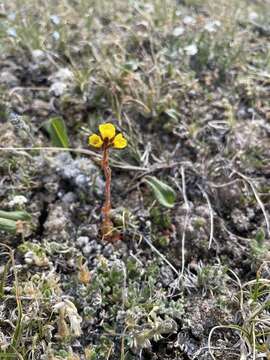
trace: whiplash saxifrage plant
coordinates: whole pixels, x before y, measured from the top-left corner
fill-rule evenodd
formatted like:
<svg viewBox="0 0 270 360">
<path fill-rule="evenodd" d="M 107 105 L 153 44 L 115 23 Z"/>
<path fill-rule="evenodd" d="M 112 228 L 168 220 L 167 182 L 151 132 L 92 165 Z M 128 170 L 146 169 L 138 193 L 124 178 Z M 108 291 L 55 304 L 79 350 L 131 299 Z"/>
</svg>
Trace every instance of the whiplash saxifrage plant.
<svg viewBox="0 0 270 360">
<path fill-rule="evenodd" d="M 113 230 L 113 224 L 110 217 L 111 205 L 111 170 L 109 164 L 109 152 L 110 148 L 121 149 L 125 148 L 127 145 L 127 140 L 124 138 L 122 133 L 116 134 L 116 129 L 114 125 L 110 123 L 104 123 L 99 125 L 99 131 L 100 135 L 92 134 L 89 138 L 89 145 L 96 148 L 101 149 L 103 154 L 101 164 L 105 177 L 106 181 L 105 188 L 105 200 L 104 204 L 102 208 L 102 220 L 101 231 L 103 239 L 110 241 L 113 241 L 117 239 L 117 235 L 116 237 Z"/>
</svg>

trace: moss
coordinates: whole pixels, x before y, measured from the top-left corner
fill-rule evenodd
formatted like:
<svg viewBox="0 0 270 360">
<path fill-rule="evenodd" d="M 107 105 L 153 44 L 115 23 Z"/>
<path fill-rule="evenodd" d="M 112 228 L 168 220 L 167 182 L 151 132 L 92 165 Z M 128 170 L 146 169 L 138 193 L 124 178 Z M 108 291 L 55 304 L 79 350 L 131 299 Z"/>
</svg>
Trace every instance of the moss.
<svg viewBox="0 0 270 360">
<path fill-rule="evenodd" d="M 163 210 L 158 207 L 153 207 L 151 210 L 150 215 L 152 224 L 155 225 L 158 230 L 164 230 L 169 228 L 172 222 L 171 216 L 169 212 Z"/>
<path fill-rule="evenodd" d="M 159 236 L 157 240 L 155 242 L 161 247 L 167 247 L 169 245 L 170 241 L 169 236 L 163 235 L 164 236 Z"/>
<path fill-rule="evenodd" d="M 199 230 L 199 229 L 204 227 L 207 223 L 205 218 L 201 217 L 197 217 L 194 222 L 194 224 L 195 228 Z"/>
</svg>

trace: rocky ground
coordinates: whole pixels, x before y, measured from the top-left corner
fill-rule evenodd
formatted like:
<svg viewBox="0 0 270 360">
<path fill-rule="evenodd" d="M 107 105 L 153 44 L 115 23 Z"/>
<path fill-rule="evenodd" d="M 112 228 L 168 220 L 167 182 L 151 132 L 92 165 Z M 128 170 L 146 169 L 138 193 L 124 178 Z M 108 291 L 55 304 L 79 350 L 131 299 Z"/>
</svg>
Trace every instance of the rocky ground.
<svg viewBox="0 0 270 360">
<path fill-rule="evenodd" d="M 270 6 L 268 1 L 228 0 L 193 0 L 111 1 L 107 0 L 53 1 L 3 1 L 0 7 L 0 155 L 0 359 L 47 360 L 147 360 L 270 359 L 270 218 L 270 47 Z M 113 223 L 121 235 L 121 240 L 113 244 L 102 240 L 100 233 L 101 210 L 104 199 L 105 180 L 100 165 L 100 153 L 88 147 L 88 136 L 96 132 L 101 122 L 111 122 L 128 138 L 128 148 L 120 151 L 111 151 Z M 64 122 L 72 151 L 55 148 L 48 126 L 56 116 Z M 163 206 L 147 181 L 157 177 L 177 195 L 172 207 Z M 27 214 L 25 219 L 6 220 L 1 211 Z"/>
</svg>

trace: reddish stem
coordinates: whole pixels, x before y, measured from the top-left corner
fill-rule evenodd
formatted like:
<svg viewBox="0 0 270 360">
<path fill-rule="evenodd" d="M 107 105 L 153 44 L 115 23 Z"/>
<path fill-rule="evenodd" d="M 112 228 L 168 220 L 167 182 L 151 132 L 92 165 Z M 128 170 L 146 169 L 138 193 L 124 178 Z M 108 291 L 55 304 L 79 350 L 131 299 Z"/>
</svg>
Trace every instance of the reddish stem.
<svg viewBox="0 0 270 360">
<path fill-rule="evenodd" d="M 108 239 L 111 237 L 112 225 L 112 223 L 110 219 L 111 201 L 111 170 L 109 166 L 109 145 L 105 142 L 103 146 L 103 151 L 102 166 L 104 173 L 106 181 L 105 188 L 105 201 L 102 210 L 103 217 L 102 232 L 104 237 Z"/>
<path fill-rule="evenodd" d="M 105 190 L 105 202 L 102 210 L 104 214 L 104 216 L 110 212 L 111 208 L 111 188 L 110 190 L 111 184 L 111 170 L 109 166 L 109 147 L 105 145 L 103 151 L 102 167 L 103 169 L 106 181 Z"/>
</svg>

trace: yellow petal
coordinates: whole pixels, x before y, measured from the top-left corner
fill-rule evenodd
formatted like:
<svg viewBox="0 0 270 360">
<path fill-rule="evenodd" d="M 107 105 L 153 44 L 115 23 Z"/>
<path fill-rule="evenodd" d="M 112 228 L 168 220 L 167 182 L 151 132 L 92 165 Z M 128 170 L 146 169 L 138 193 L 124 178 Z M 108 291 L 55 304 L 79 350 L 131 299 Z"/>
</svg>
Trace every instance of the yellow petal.
<svg viewBox="0 0 270 360">
<path fill-rule="evenodd" d="M 113 144 L 114 148 L 122 149 L 126 147 L 127 145 L 127 140 L 123 137 L 122 133 L 119 133 L 114 139 Z"/>
<path fill-rule="evenodd" d="M 100 148 L 102 146 L 103 142 L 100 136 L 99 136 L 95 134 L 94 134 L 90 136 L 89 139 L 89 145 L 94 146 L 92 147 Z"/>
<path fill-rule="evenodd" d="M 105 123 L 100 125 L 99 126 L 99 130 L 103 140 L 108 139 L 110 140 L 114 138 L 115 134 L 115 126 L 113 124 L 109 123 Z"/>
</svg>

